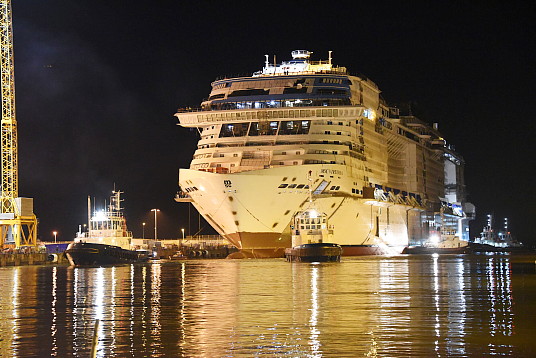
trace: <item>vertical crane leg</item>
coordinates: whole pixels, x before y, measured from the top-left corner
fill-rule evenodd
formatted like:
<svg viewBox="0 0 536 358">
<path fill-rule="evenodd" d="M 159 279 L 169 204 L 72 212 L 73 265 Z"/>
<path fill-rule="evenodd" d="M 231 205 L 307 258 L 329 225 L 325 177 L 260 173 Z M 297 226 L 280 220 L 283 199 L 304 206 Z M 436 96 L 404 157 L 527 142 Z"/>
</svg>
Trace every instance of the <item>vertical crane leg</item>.
<svg viewBox="0 0 536 358">
<path fill-rule="evenodd" d="M 0 249 L 7 243 L 13 242 L 17 246 L 37 246 L 37 219 L 33 212 L 33 198 L 18 198 L 18 162 L 17 139 L 17 122 L 15 116 L 15 96 L 13 42 L 11 6 L 11 0 L 0 0 L 0 69 L 2 108 L 0 149 L 1 153 L 0 231 Z"/>
</svg>

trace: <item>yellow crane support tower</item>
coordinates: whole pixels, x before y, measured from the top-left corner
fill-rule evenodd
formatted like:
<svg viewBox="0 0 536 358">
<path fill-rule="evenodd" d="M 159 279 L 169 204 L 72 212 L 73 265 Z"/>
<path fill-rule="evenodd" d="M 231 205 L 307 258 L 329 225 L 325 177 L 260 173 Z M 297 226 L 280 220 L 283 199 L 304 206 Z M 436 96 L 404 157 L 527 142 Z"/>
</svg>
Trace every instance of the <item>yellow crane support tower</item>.
<svg viewBox="0 0 536 358">
<path fill-rule="evenodd" d="M 33 198 L 18 198 L 18 162 L 17 139 L 17 124 L 15 116 L 15 94 L 14 71 L 13 38 L 11 4 L 11 0 L 0 0 L 0 48 L 1 66 L 0 70 L 2 107 L 1 130 L 1 184 L 0 207 L 0 249 L 7 243 L 13 243 L 16 247 L 37 245 L 37 219 L 33 211 Z"/>
</svg>

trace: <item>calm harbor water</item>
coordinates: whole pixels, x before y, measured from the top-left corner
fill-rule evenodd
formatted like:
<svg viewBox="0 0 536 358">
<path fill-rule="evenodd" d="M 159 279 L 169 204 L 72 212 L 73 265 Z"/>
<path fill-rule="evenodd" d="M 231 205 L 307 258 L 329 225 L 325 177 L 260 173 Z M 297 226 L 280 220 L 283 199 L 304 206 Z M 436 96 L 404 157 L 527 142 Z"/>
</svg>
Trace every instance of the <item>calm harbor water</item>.
<svg viewBox="0 0 536 358">
<path fill-rule="evenodd" d="M 152 263 L 111 267 L 80 268 L 43 266 L 0 267 L 0 357 L 89 357 L 95 322 L 99 318 L 97 357 L 437 357 L 496 356 L 527 357 L 536 356 L 536 283 L 535 256 L 490 255 L 428 255 L 346 258 L 340 263 L 288 263 L 281 259 L 265 260 L 214 260 Z"/>
</svg>

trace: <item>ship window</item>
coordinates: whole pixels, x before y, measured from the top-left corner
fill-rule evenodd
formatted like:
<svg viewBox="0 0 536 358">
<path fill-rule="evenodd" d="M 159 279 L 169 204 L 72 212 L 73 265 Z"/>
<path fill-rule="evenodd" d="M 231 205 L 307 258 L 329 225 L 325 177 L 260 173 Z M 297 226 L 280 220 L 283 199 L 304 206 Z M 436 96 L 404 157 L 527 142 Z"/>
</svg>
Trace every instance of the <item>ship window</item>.
<svg viewBox="0 0 536 358">
<path fill-rule="evenodd" d="M 305 185 L 303 184 L 299 184 L 301 185 L 296 185 L 298 186 L 295 188 L 300 189 L 304 188 Z"/>
<path fill-rule="evenodd" d="M 290 94 L 303 93 L 307 93 L 307 87 L 303 87 L 299 88 L 295 87 L 288 87 L 283 89 L 283 94 Z"/>
<path fill-rule="evenodd" d="M 216 94 L 209 97 L 209 101 L 210 100 L 220 99 L 225 97 L 225 94 L 221 93 L 223 94 Z"/>
<path fill-rule="evenodd" d="M 324 88 L 318 88 L 316 91 L 317 94 L 332 95 L 346 95 L 347 93 L 348 92 L 344 89 L 340 89 Z"/>
<path fill-rule="evenodd" d="M 291 184 L 287 187 L 290 188 L 295 188 L 296 186 L 296 184 Z"/>
<path fill-rule="evenodd" d="M 282 121 L 280 127 L 279 134 L 283 135 L 302 134 L 307 134 L 309 130 L 309 125 L 310 121 Z"/>
<path fill-rule="evenodd" d="M 261 89 L 246 89 L 244 90 L 236 90 L 232 92 L 228 95 L 228 97 L 247 96 L 269 95 L 269 90 Z"/>
<path fill-rule="evenodd" d="M 281 185 L 277 188 L 285 188 L 289 185 L 287 184 L 279 184 Z"/>
<path fill-rule="evenodd" d="M 249 134 L 250 136 L 273 135 L 277 134 L 277 131 L 279 123 L 278 121 L 274 121 L 270 122 L 263 121 L 261 122 L 257 122 L 251 123 L 250 129 L 249 130 Z"/>
</svg>

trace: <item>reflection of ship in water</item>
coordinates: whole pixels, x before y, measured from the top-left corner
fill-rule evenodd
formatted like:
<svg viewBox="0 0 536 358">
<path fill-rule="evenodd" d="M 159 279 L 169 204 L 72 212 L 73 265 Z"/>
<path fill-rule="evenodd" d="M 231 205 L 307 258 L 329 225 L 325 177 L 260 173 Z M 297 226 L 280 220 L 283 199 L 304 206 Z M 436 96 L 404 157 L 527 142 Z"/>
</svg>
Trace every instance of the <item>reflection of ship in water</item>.
<svg viewBox="0 0 536 358">
<path fill-rule="evenodd" d="M 486 226 L 483 229 L 479 237 L 475 238 L 470 245 L 470 249 L 475 252 L 484 252 L 488 251 L 493 252 L 497 251 L 502 252 L 529 251 L 529 249 L 524 247 L 524 245 L 516 240 L 512 235 L 508 227 L 508 219 L 504 218 L 504 225 L 502 230 L 498 230 L 494 228 L 493 214 L 488 214 Z"/>
<path fill-rule="evenodd" d="M 65 252 L 71 265 L 102 265 L 122 263 L 130 263 L 147 261 L 149 257 L 149 252 L 145 250 L 134 250 L 132 243 L 132 233 L 127 230 L 126 220 L 122 212 L 120 196 L 122 192 L 113 190 L 108 210 L 95 211 L 89 220 L 88 232 L 82 232 L 81 227 L 73 243 L 69 245 Z M 88 213 L 91 206 L 90 200 L 88 197 Z"/>
<path fill-rule="evenodd" d="M 0 282 L 10 282 L 0 293 L 0 357 L 50 356 L 88 356 L 95 319 L 100 319 L 98 347 L 99 356 L 165 356 L 174 357 L 283 356 L 316 357 L 401 356 L 416 357 L 449 356 L 498 356 L 524 357 L 536 347 L 532 340 L 533 326 L 531 290 L 527 285 L 527 275 L 516 273 L 514 259 L 511 255 L 466 255 L 459 257 L 435 255 L 430 257 L 353 258 L 338 264 L 289 265 L 279 260 L 247 260 L 238 262 L 226 260 L 79 268 L 37 266 L 0 269 Z M 534 258 L 530 274 L 534 274 Z M 406 339 L 411 331 L 413 340 Z"/>
</svg>

